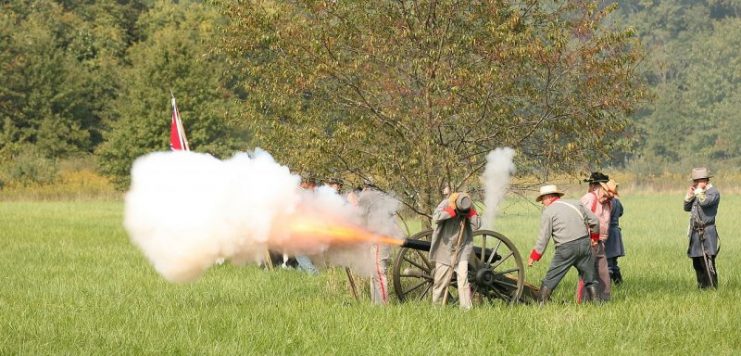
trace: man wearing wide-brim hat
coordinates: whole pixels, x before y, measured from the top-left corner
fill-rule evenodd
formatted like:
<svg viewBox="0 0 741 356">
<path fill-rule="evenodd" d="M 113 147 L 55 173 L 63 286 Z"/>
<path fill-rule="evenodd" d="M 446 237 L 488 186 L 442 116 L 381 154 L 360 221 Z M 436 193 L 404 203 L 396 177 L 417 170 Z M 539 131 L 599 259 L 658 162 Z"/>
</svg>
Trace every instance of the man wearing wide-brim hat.
<svg viewBox="0 0 741 356">
<path fill-rule="evenodd" d="M 684 211 L 690 212 L 690 221 L 688 233 L 689 238 L 688 257 L 692 258 L 697 280 L 698 287 L 702 289 L 713 287 L 718 288 L 717 271 L 715 267 L 715 260 L 720 248 L 719 236 L 716 227 L 716 219 L 720 198 L 720 193 L 710 182 L 711 175 L 706 166 L 692 169 L 691 178 L 693 183 L 688 187 L 684 201 Z"/>
<path fill-rule="evenodd" d="M 593 172 L 588 180 L 589 186 L 587 193 L 580 198 L 579 202 L 592 212 L 600 221 L 599 233 L 591 234 L 592 243 L 591 247 L 595 260 L 595 266 L 598 284 L 597 283 L 598 296 L 600 300 L 607 301 L 611 299 L 611 283 L 608 265 L 605 250 L 605 244 L 609 237 L 609 228 L 611 212 L 611 206 L 609 202 L 608 190 L 605 185 L 609 182 L 609 177 L 599 172 Z M 584 292 L 583 285 L 583 281 L 580 280 L 577 286 L 576 296 L 577 302 L 581 302 Z"/>
<path fill-rule="evenodd" d="M 540 260 L 550 239 L 553 239 L 556 252 L 540 288 L 540 302 L 544 303 L 548 301 L 552 292 L 573 265 L 578 270 L 580 277 L 584 280 L 587 300 L 593 300 L 596 295 L 596 272 L 594 266 L 594 258 L 590 245 L 590 233 L 587 226 L 594 232 L 599 231 L 599 221 L 594 214 L 577 201 L 560 199 L 565 194 L 554 185 L 545 185 L 540 188 L 536 201 L 541 203 L 545 206 L 541 218 L 540 230 L 536 244 L 532 250 L 528 262 L 528 266 L 532 266 L 534 262 Z"/>
</svg>

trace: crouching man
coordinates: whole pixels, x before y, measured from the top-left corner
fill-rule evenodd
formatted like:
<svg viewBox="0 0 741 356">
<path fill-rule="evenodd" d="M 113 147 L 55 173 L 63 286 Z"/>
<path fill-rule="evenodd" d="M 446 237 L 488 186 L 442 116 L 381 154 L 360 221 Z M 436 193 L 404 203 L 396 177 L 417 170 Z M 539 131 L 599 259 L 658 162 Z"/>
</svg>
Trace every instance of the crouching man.
<svg viewBox="0 0 741 356">
<path fill-rule="evenodd" d="M 480 227 L 480 219 L 473 205 L 470 196 L 464 193 L 453 193 L 440 203 L 433 214 L 433 221 L 437 224 L 431 239 L 430 258 L 435 265 L 433 280 L 433 289 L 432 298 L 434 304 L 443 304 L 447 303 L 448 286 L 452 278 L 454 270 L 457 275 L 457 280 L 460 308 L 469 310 L 472 306 L 470 286 L 468 282 L 468 260 L 472 250 L 472 231 Z"/>
<path fill-rule="evenodd" d="M 599 222 L 596 216 L 577 201 L 559 199 L 565 194 L 554 185 L 546 185 L 541 187 L 536 201 L 542 203 L 545 207 L 542 213 L 539 236 L 537 242 L 530 255 L 527 266 L 532 266 L 534 262 L 540 260 L 550 239 L 554 239 L 555 249 L 554 257 L 542 283 L 539 297 L 541 304 L 548 301 L 552 292 L 557 286 L 572 266 L 576 267 L 580 276 L 585 281 L 585 300 L 592 301 L 596 295 L 596 272 L 594 266 L 594 258 L 591 247 L 590 232 L 599 232 Z"/>
</svg>

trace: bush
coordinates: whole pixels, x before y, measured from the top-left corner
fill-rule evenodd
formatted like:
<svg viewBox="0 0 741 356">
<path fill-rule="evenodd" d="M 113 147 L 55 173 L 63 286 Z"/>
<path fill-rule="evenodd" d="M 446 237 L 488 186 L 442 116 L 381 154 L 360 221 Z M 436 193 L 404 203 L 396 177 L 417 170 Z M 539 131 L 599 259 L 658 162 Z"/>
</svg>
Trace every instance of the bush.
<svg viewBox="0 0 741 356">
<path fill-rule="evenodd" d="M 17 155 L 15 160 L 7 160 L 0 165 L 0 187 L 3 193 L 0 198 L 5 200 L 18 199 L 46 200 L 51 199 L 120 199 L 120 194 L 108 178 L 100 174 L 92 156 L 85 155 L 59 160 L 54 160 L 35 155 L 31 152 L 27 152 Z"/>
</svg>

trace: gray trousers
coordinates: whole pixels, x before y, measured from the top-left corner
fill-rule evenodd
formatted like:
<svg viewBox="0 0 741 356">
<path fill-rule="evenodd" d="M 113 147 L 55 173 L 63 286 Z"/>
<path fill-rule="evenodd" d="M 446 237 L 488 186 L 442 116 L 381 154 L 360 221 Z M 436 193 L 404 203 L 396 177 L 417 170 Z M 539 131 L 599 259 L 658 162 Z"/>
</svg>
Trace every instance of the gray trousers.
<svg viewBox="0 0 741 356">
<path fill-rule="evenodd" d="M 459 305 L 461 309 L 472 309 L 472 295 L 468 279 L 468 261 L 464 260 L 459 262 L 455 271 L 452 266 L 446 265 L 447 264 L 436 263 L 433 275 L 433 283 L 432 300 L 433 304 L 442 304 L 445 294 L 448 293 L 448 284 L 445 283 L 450 281 L 453 274 L 455 272 L 457 275 L 457 283 L 459 298 Z"/>
<path fill-rule="evenodd" d="M 554 257 L 542 283 L 544 287 L 554 290 L 572 266 L 576 268 L 587 286 L 594 284 L 596 276 L 594 256 L 590 245 L 591 243 L 589 238 L 583 238 L 568 242 L 556 247 Z"/>
</svg>

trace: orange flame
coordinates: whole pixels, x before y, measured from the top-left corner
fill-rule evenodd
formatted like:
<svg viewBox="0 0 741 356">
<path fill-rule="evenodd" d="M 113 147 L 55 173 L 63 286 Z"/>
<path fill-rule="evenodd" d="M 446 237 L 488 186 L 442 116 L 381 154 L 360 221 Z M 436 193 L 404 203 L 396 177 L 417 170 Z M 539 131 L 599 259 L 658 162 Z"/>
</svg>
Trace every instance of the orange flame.
<svg viewBox="0 0 741 356">
<path fill-rule="evenodd" d="M 321 240 L 331 244 L 350 244 L 364 242 L 370 242 L 401 246 L 404 240 L 397 239 L 389 236 L 379 235 L 371 232 L 361 227 L 348 224 L 334 223 L 327 221 L 318 221 L 318 219 L 307 219 L 294 219 L 290 224 L 289 229 L 292 235 L 304 237 L 311 237 L 317 240 Z"/>
</svg>

